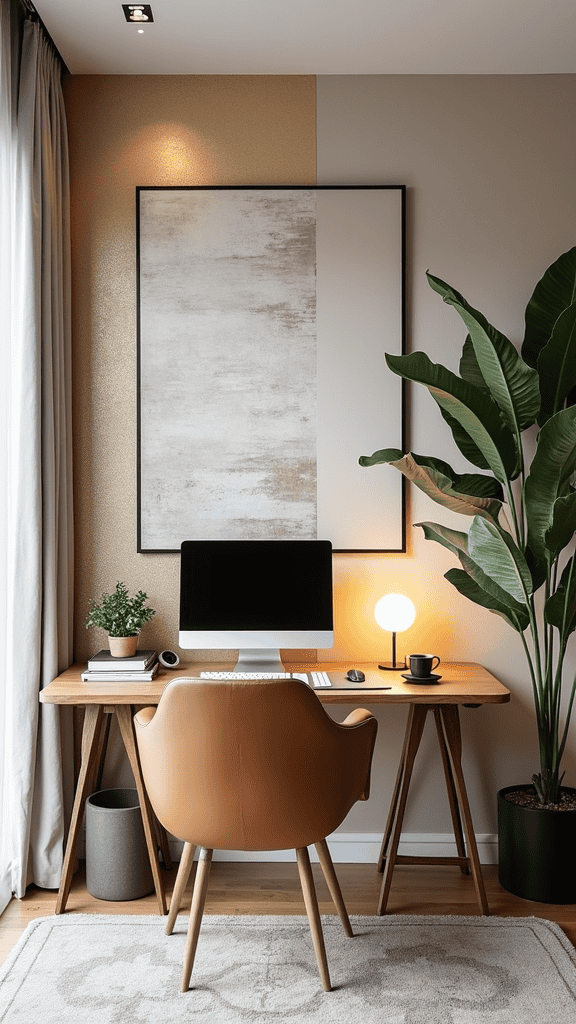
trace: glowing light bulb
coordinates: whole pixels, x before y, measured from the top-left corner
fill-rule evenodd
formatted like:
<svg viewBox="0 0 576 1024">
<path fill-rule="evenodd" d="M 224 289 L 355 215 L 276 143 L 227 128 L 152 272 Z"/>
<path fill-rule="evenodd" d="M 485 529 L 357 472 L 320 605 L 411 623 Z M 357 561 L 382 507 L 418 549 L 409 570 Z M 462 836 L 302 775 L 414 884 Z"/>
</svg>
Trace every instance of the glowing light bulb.
<svg viewBox="0 0 576 1024">
<path fill-rule="evenodd" d="M 396 633 L 405 631 L 413 624 L 416 614 L 415 606 L 410 599 L 400 594 L 388 594 L 378 600 L 374 612 L 376 620 L 383 629 L 392 633 L 392 662 L 378 666 L 382 669 L 401 669 L 406 667 L 406 662 L 396 663 Z"/>
</svg>

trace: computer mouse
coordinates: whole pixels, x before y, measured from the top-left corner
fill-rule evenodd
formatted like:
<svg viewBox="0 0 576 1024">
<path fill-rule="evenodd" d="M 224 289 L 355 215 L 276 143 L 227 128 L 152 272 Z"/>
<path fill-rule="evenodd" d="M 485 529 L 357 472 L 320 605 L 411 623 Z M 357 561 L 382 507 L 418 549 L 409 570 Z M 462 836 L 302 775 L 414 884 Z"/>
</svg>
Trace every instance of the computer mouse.
<svg viewBox="0 0 576 1024">
<path fill-rule="evenodd" d="M 363 672 L 357 669 L 350 669 L 347 673 L 346 678 L 350 681 L 358 683 L 365 681 L 365 676 Z"/>
</svg>

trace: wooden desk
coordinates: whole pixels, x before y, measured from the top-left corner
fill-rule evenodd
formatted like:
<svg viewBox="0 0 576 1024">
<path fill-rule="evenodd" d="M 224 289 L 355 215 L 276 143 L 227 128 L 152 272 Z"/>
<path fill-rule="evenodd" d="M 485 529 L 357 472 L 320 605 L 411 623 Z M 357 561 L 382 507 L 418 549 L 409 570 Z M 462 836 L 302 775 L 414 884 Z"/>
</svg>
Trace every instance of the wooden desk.
<svg viewBox="0 0 576 1024">
<path fill-rule="evenodd" d="M 385 913 L 395 863 L 431 863 L 456 864 L 464 873 L 472 873 L 481 914 L 489 913 L 461 763 L 462 748 L 458 707 L 509 702 L 510 692 L 482 666 L 472 663 L 440 663 L 442 680 L 436 685 L 408 684 L 398 672 L 381 672 L 375 664 L 327 663 L 289 665 L 294 672 L 319 668 L 330 672 L 333 687 L 315 691 L 322 703 L 362 706 L 376 704 L 409 704 L 409 712 L 404 744 L 378 865 L 383 874 L 378 913 Z M 134 776 L 142 810 L 144 828 L 160 913 L 167 913 L 163 882 L 158 859 L 157 840 L 161 846 L 165 866 L 170 864 L 165 833 L 158 829 L 145 790 L 139 763 L 132 718 L 136 707 L 157 704 L 166 685 L 175 677 L 196 676 L 203 670 L 228 670 L 230 665 L 212 662 L 182 665 L 171 671 L 160 668 L 154 680 L 148 683 L 83 683 L 80 677 L 85 665 L 73 665 L 40 692 L 40 702 L 85 706 L 81 763 L 55 913 L 64 913 L 70 888 L 85 799 L 95 790 L 105 754 L 105 742 L 111 714 L 115 713 Z M 404 857 L 397 853 L 405 807 L 414 763 L 428 712 L 433 712 L 444 770 L 458 857 Z M 344 676 L 350 667 L 362 668 L 367 680 L 360 686 L 349 683 Z"/>
</svg>

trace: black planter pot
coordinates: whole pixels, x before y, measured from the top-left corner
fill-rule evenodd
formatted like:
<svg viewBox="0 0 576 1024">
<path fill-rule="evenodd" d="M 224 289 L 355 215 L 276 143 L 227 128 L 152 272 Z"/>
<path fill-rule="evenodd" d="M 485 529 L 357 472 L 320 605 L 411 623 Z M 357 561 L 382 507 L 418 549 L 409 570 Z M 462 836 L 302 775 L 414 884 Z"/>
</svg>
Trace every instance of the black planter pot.
<svg viewBox="0 0 576 1024">
<path fill-rule="evenodd" d="M 576 811 L 565 811 L 526 807 L 506 799 L 506 794 L 516 791 L 534 791 L 531 785 L 509 786 L 498 792 L 499 881 L 503 888 L 513 894 L 525 899 L 550 904 L 576 904 Z M 576 790 L 563 787 L 565 791 L 575 794 Z"/>
</svg>

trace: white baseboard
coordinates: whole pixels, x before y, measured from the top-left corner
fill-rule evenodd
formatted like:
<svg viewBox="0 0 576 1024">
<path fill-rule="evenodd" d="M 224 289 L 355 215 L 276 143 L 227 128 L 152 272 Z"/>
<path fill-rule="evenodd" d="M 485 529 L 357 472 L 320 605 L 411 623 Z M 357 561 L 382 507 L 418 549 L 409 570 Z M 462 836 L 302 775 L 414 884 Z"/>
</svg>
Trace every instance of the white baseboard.
<svg viewBox="0 0 576 1024">
<path fill-rule="evenodd" d="M 382 834 L 366 833 L 336 833 L 327 838 L 334 863 L 376 863 L 379 856 L 382 839 Z M 456 851 L 453 834 L 415 833 L 402 834 L 398 854 L 409 856 L 456 856 Z M 295 860 L 294 851 L 270 851 L 256 852 L 234 851 L 214 851 L 214 861 L 245 862 L 286 862 Z M 476 840 L 481 864 L 494 864 L 498 863 L 497 834 L 476 834 Z M 171 838 L 169 843 L 171 856 L 175 861 L 179 860 L 183 844 L 175 839 Z M 318 861 L 315 850 L 310 848 L 311 861 Z"/>
</svg>

